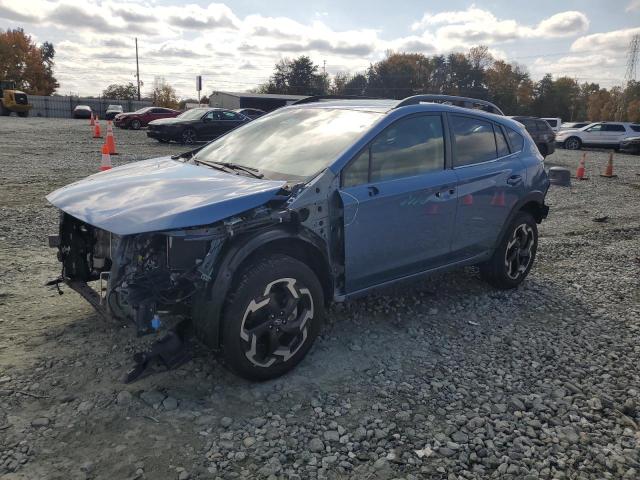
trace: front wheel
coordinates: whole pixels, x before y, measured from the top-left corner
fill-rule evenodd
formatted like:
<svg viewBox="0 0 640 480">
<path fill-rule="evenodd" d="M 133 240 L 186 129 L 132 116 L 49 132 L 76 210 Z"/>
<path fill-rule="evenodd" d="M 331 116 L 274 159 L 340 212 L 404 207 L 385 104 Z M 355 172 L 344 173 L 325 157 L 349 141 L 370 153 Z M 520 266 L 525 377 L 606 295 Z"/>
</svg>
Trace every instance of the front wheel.
<svg viewBox="0 0 640 480">
<path fill-rule="evenodd" d="M 243 377 L 252 380 L 268 380 L 282 375 L 298 364 L 308 352 L 320 330 L 324 311 L 322 287 L 314 272 L 304 263 L 287 255 L 275 254 L 259 260 L 244 269 L 231 297 L 225 305 L 223 316 L 223 354 L 226 365 L 233 371 Z"/>
<path fill-rule="evenodd" d="M 29 111 L 24 111 L 26 112 L 19 112 L 16 114 L 20 117 L 28 117 L 29 115 Z"/>
<path fill-rule="evenodd" d="M 511 222 L 504 236 L 490 260 L 480 266 L 480 273 L 483 279 L 493 286 L 500 289 L 511 289 L 517 287 L 526 277 L 533 265 L 538 245 L 538 234 L 537 225 L 533 217 L 528 212 L 519 212 Z"/>
<path fill-rule="evenodd" d="M 581 140 L 577 137 L 569 137 L 565 142 L 565 148 L 568 150 L 579 150 L 581 147 Z"/>
</svg>

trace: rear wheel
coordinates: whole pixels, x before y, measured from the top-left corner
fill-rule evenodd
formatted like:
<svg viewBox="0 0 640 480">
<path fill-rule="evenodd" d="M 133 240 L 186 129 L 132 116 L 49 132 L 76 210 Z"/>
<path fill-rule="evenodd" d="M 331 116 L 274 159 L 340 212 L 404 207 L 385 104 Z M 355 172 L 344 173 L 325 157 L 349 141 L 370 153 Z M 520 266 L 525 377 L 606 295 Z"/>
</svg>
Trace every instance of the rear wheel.
<svg viewBox="0 0 640 480">
<path fill-rule="evenodd" d="M 581 141 L 578 137 L 569 137 L 565 142 L 565 148 L 569 150 L 579 150 L 581 147 L 582 142 Z"/>
<path fill-rule="evenodd" d="M 20 117 L 28 117 L 29 115 L 29 111 L 24 111 L 26 112 L 19 112 L 16 114 Z"/>
<path fill-rule="evenodd" d="M 5 116 L 9 116 L 11 112 L 9 109 L 5 108 L 3 104 L 1 102 L 0 105 L 0 115 Z"/>
<path fill-rule="evenodd" d="M 130 128 L 134 130 L 139 130 L 141 127 L 141 123 L 139 120 L 135 119 L 129 123 Z"/>
<path fill-rule="evenodd" d="M 500 289 L 511 289 L 517 287 L 526 277 L 533 265 L 537 249 L 538 241 L 537 225 L 533 217 L 528 212 L 519 212 L 512 221 L 504 236 L 490 260 L 480 266 L 480 272 L 483 279 L 493 286 Z"/>
<path fill-rule="evenodd" d="M 195 143 L 196 139 L 196 132 L 192 129 L 188 129 L 184 130 L 181 136 L 182 140 L 182 143 L 185 144 L 189 145 Z"/>
<path fill-rule="evenodd" d="M 323 313 L 323 296 L 321 284 L 313 271 L 305 264 L 291 257 L 279 253 L 262 259 L 245 268 L 231 298 L 226 303 L 223 316 L 223 354 L 226 365 L 237 374 L 250 380 L 268 380 L 282 375 L 298 364 L 310 349 L 321 328 Z"/>
</svg>

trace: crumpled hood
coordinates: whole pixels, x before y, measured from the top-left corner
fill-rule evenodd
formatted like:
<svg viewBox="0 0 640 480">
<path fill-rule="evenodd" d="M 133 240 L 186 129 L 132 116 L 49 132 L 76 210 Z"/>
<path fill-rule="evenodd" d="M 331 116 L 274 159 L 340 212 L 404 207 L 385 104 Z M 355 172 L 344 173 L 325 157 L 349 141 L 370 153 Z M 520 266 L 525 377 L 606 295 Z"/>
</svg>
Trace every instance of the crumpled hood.
<svg viewBox="0 0 640 480">
<path fill-rule="evenodd" d="M 158 231 L 206 225 L 259 206 L 274 198 L 286 182 L 259 179 L 222 172 L 208 167 L 189 164 L 163 157 L 133 163 L 91 176 L 50 193 L 46 198 L 53 205 L 76 218 L 99 228 L 121 235 Z"/>
</svg>

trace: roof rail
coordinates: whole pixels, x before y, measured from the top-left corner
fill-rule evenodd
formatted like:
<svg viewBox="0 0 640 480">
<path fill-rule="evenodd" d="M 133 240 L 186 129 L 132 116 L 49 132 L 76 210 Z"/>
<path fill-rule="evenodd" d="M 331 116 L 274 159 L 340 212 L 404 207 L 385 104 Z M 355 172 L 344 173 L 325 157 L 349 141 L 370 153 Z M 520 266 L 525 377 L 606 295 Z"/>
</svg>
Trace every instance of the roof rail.
<svg viewBox="0 0 640 480">
<path fill-rule="evenodd" d="M 413 105 L 421 103 L 435 103 L 448 104 L 465 108 L 482 110 L 491 113 L 501 115 L 505 115 L 496 105 L 490 102 L 483 100 L 457 96 L 433 94 L 425 94 L 408 97 L 400 101 L 394 108 L 397 108 L 409 105 Z"/>
<path fill-rule="evenodd" d="M 316 96 L 310 96 L 296 101 L 290 105 L 296 105 L 310 103 L 325 101 L 336 100 L 379 100 L 383 98 L 377 97 L 360 96 L 348 95 L 318 95 Z"/>
</svg>

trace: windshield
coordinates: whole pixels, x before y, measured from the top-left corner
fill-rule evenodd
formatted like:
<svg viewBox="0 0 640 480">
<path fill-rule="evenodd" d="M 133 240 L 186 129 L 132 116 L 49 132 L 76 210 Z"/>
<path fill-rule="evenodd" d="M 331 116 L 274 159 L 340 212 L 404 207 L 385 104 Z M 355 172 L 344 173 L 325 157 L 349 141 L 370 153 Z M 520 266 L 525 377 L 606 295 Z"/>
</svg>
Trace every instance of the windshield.
<svg viewBox="0 0 640 480">
<path fill-rule="evenodd" d="M 355 142 L 382 114 L 374 112 L 330 108 L 283 109 L 259 118 L 229 133 L 205 147 L 196 155 L 196 159 L 212 162 L 227 162 L 257 169 L 269 178 L 285 178 L 292 177 L 302 179 L 309 178 L 329 165 L 346 148 Z"/>
<path fill-rule="evenodd" d="M 192 109 L 184 112 L 177 116 L 177 118 L 188 120 L 193 120 L 201 118 L 208 110 L 209 109 Z"/>
<path fill-rule="evenodd" d="M 107 109 L 108 110 L 122 110 L 122 106 L 118 105 L 109 105 Z"/>
</svg>

